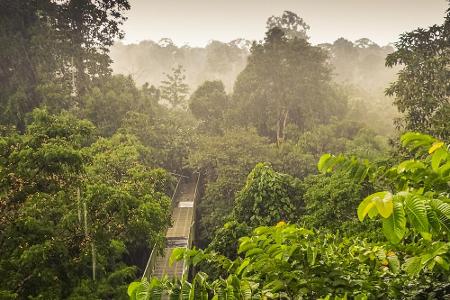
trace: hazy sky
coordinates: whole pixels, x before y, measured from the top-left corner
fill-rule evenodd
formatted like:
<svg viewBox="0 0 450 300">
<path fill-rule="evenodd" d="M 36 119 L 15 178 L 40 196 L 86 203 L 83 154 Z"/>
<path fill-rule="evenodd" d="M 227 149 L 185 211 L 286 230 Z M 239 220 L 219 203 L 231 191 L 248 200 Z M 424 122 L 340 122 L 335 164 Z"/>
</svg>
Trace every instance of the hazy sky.
<svg viewBox="0 0 450 300">
<path fill-rule="evenodd" d="M 272 15 L 281 15 L 284 10 L 291 10 L 303 18 L 311 27 L 309 33 L 312 43 L 331 42 L 342 36 L 353 41 L 362 37 L 367 37 L 381 45 L 396 41 L 399 34 L 417 28 L 443 22 L 444 13 L 449 4 L 446 0 L 130 0 L 131 10 L 128 14 L 129 18 L 123 27 L 126 34 L 124 42 L 129 43 L 149 39 L 157 41 L 164 37 L 169 37 L 178 45 L 188 44 L 192 46 L 203 46 L 209 41 L 213 39 L 227 42 L 237 38 L 256 39 L 260 40 L 264 37 L 266 19 Z"/>
</svg>

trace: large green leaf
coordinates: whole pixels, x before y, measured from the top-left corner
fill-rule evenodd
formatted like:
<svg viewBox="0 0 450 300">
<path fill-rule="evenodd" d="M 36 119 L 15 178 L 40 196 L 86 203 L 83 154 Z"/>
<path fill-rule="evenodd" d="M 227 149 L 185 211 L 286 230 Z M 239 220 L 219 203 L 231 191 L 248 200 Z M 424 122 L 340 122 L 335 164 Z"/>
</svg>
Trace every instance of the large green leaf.
<svg viewBox="0 0 450 300">
<path fill-rule="evenodd" d="M 136 292 L 137 288 L 141 285 L 141 282 L 133 282 L 128 286 L 127 293 L 130 297 L 130 298 L 134 299 L 135 297 Z"/>
<path fill-rule="evenodd" d="M 430 147 L 436 140 L 435 138 L 429 135 L 419 133 L 415 132 L 409 132 L 402 135 L 401 140 L 402 143 L 404 147 L 406 147 L 412 151 L 421 148 L 427 151 Z"/>
<path fill-rule="evenodd" d="M 406 260 L 404 265 L 403 266 L 403 267 L 408 274 L 412 276 L 416 276 L 420 272 L 422 268 L 421 259 L 420 257 L 411 257 Z"/>
<path fill-rule="evenodd" d="M 375 203 L 377 209 L 379 213 L 383 218 L 387 218 L 392 214 L 393 210 L 393 195 L 389 192 L 382 192 L 385 194 L 374 198 Z"/>
<path fill-rule="evenodd" d="M 447 162 L 441 166 L 438 170 L 438 172 L 441 176 L 445 177 L 450 175 L 450 162 Z"/>
<path fill-rule="evenodd" d="M 434 222 L 438 222 L 439 226 L 443 228 L 447 233 L 447 234 L 450 233 L 450 204 L 446 203 L 439 199 L 432 199 L 430 202 L 430 206 L 434 214 L 435 218 L 434 217 Z"/>
<path fill-rule="evenodd" d="M 403 208 L 403 204 L 399 201 L 393 201 L 393 211 L 389 218 L 383 219 L 383 231 L 388 240 L 394 244 L 399 243 L 404 236 L 406 229 L 406 219 L 405 212 Z"/>
<path fill-rule="evenodd" d="M 371 218 L 374 216 L 374 212 L 373 208 L 376 207 L 377 211 L 381 215 L 385 218 L 389 217 L 392 213 L 393 208 L 392 199 L 392 193 L 386 191 L 375 193 L 370 195 L 363 200 L 358 207 L 357 213 L 360 221 L 363 221 L 366 215 L 370 213 Z"/>
<path fill-rule="evenodd" d="M 331 154 L 327 153 L 328 154 L 323 154 L 320 158 L 317 166 L 320 173 L 326 173 L 329 167 L 329 166 L 332 162 L 333 158 Z"/>
<path fill-rule="evenodd" d="M 426 204 L 425 200 L 418 196 L 413 196 L 406 197 L 405 204 L 405 211 L 409 221 L 414 228 L 420 233 L 424 233 L 429 231 L 429 224 L 427 215 Z"/>
<path fill-rule="evenodd" d="M 447 159 L 448 155 L 448 152 L 445 150 L 441 148 L 437 150 L 433 153 L 432 157 L 432 161 L 431 165 L 434 172 L 438 172 L 441 162 Z"/>
</svg>

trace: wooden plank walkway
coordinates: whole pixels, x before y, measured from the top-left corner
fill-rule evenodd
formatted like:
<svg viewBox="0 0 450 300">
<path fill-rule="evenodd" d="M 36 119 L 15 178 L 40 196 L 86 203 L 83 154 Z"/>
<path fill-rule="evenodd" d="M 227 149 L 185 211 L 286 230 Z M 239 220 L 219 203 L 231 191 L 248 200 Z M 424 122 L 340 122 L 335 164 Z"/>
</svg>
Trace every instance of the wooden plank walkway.
<svg viewBox="0 0 450 300">
<path fill-rule="evenodd" d="M 151 275 L 160 278 L 167 275 L 170 278 L 181 278 L 184 271 L 184 262 L 176 262 L 170 267 L 169 261 L 173 248 L 184 247 L 190 247 L 189 242 L 191 227 L 193 223 L 196 181 L 193 180 L 189 182 L 180 184 L 178 193 L 174 200 L 175 206 L 172 213 L 172 227 L 169 228 L 166 235 L 167 243 L 166 247 L 164 250 L 164 255 L 156 258 L 154 269 Z"/>
</svg>

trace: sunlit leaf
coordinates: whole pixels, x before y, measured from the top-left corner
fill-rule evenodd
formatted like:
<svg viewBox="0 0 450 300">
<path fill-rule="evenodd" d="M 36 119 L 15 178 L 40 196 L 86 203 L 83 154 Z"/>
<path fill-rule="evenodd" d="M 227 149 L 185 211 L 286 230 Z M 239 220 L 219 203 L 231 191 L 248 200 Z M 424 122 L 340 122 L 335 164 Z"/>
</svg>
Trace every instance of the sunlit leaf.
<svg viewBox="0 0 450 300">
<path fill-rule="evenodd" d="M 439 149 L 433 154 L 432 158 L 432 162 L 431 164 L 433 171 L 438 172 L 441 162 L 447 159 L 448 154 L 445 150 L 441 149 Z"/>
<path fill-rule="evenodd" d="M 383 198 L 381 195 L 374 198 L 373 201 L 375 201 L 376 207 L 379 213 L 383 218 L 387 218 L 392 214 L 393 208 L 393 195 L 389 192 L 384 192 Z"/>
<path fill-rule="evenodd" d="M 437 149 L 441 148 L 444 144 L 443 142 L 434 142 L 432 146 L 429 148 L 428 152 L 429 154 L 433 154 Z"/>
<path fill-rule="evenodd" d="M 406 218 L 402 203 L 399 201 L 394 201 L 394 206 L 393 211 L 389 218 L 383 219 L 383 231 L 385 235 L 389 241 L 395 244 L 400 242 L 404 235 L 406 231 Z"/>
</svg>

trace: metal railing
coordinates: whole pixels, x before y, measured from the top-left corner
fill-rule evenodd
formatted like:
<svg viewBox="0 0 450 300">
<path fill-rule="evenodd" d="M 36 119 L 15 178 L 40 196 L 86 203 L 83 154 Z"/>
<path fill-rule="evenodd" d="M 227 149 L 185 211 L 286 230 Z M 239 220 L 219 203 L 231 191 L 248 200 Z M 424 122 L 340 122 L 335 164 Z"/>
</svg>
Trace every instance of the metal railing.
<svg viewBox="0 0 450 300">
<path fill-rule="evenodd" d="M 201 176 L 200 172 L 197 172 L 198 176 L 197 177 L 193 198 L 193 215 L 192 213 L 193 220 L 190 227 L 187 241 L 186 248 L 191 248 L 195 235 L 196 206 L 197 199 L 198 195 L 198 187 L 200 180 L 200 176 Z M 155 243 L 148 260 L 143 274 L 141 279 L 147 278 L 149 280 L 154 271 L 155 265 L 158 255 L 158 243 Z M 175 199 L 178 192 L 178 188 L 182 179 L 187 177 L 182 175 L 176 174 L 173 175 L 178 175 L 179 179 L 178 180 L 174 191 L 171 200 L 171 209 L 172 211 L 176 204 Z M 183 266 L 182 279 L 187 273 L 188 275 L 189 268 L 183 260 Z"/>
<path fill-rule="evenodd" d="M 156 242 L 152 250 L 149 258 L 147 262 L 146 267 L 142 276 L 141 280 L 143 280 L 145 278 L 147 278 L 149 280 L 153 272 L 157 256 L 156 254 L 157 250 L 157 244 Z"/>
<path fill-rule="evenodd" d="M 197 171 L 197 175 L 198 174 L 194 192 L 193 199 L 193 220 L 190 227 L 186 248 L 189 249 L 192 247 L 192 243 L 195 235 L 195 230 L 196 210 L 196 206 L 198 191 L 198 187 L 201 173 Z M 183 279 L 187 273 L 188 275 L 189 269 L 188 264 L 187 266 L 184 260 L 183 262 L 183 268 L 182 277 Z"/>
<path fill-rule="evenodd" d="M 158 256 L 158 243 L 157 241 L 154 245 L 146 265 L 146 267 L 141 278 L 142 281 L 145 277 L 149 280 L 154 270 L 156 260 Z M 171 198 L 171 210 L 173 210 L 174 206 L 174 201 L 177 194 L 179 185 L 183 176 L 184 178 L 185 176 L 173 173 L 171 174 L 178 175 L 179 178 Z"/>
</svg>

